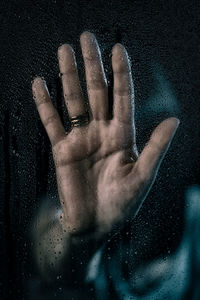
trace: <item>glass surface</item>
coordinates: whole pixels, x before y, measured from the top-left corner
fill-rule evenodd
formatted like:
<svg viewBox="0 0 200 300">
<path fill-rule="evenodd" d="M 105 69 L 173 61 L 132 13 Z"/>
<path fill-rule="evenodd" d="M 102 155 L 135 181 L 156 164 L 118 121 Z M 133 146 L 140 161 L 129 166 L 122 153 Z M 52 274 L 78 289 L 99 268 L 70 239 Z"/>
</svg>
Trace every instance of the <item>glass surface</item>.
<svg viewBox="0 0 200 300">
<path fill-rule="evenodd" d="M 126 1 L 3 1 L 0 5 L 1 24 L 0 73 L 0 200 L 1 278 L 0 283 L 1 299 L 96 299 L 131 299 L 133 294 L 135 299 L 165 299 L 156 294 L 160 287 L 161 279 L 165 282 L 161 289 L 166 299 L 178 299 L 185 293 L 192 299 L 198 299 L 198 268 L 194 269 L 195 282 L 188 285 L 192 277 L 187 277 L 190 253 L 199 249 L 198 244 L 199 150 L 199 57 L 198 10 L 192 1 L 184 1 L 184 6 L 165 4 L 159 6 L 152 2 Z M 181 123 L 168 152 L 159 170 L 156 180 L 140 210 L 133 220 L 126 222 L 120 233 L 114 230 L 97 248 L 95 253 L 91 253 L 91 243 L 79 244 L 74 254 L 75 263 L 69 265 L 65 259 L 67 245 L 62 241 L 62 229 L 53 222 L 60 218 L 61 208 L 57 188 L 56 175 L 50 142 L 40 119 L 32 95 L 31 82 L 38 75 L 46 80 L 54 106 L 55 106 L 67 131 L 71 123 L 64 102 L 57 57 L 57 49 L 61 44 L 70 43 L 75 50 L 80 81 L 86 100 L 87 96 L 83 61 L 79 40 L 80 34 L 86 30 L 93 32 L 98 40 L 102 55 L 111 103 L 113 88 L 113 75 L 111 65 L 111 50 L 115 43 L 122 43 L 126 48 L 132 63 L 132 70 L 135 93 L 135 113 L 137 146 L 140 154 L 146 144 L 153 129 L 164 119 L 173 116 L 179 118 Z M 172 273 L 174 296 L 168 280 Z M 45 268 L 45 260 L 50 261 L 49 268 Z M 195 257 L 194 264 L 198 265 L 199 258 Z M 184 217 L 184 211 L 189 214 L 188 218 Z M 194 246 L 192 250 L 188 248 L 193 242 Z M 83 275 L 82 265 L 86 265 Z M 66 279 L 66 269 L 70 274 Z"/>
</svg>

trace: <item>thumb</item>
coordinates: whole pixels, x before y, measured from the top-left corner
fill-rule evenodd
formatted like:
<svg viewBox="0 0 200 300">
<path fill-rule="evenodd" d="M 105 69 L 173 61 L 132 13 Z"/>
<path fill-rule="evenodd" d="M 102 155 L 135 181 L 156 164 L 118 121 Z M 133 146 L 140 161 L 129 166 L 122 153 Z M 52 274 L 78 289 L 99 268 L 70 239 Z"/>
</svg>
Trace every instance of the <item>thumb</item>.
<svg viewBox="0 0 200 300">
<path fill-rule="evenodd" d="M 145 181 L 154 180 L 160 165 L 168 149 L 178 127 L 180 122 L 177 118 L 169 118 L 160 123 L 155 129 L 152 134 L 149 141 L 143 150 L 138 159 L 136 163 L 136 166 L 139 173 L 138 174 L 141 179 Z"/>
</svg>

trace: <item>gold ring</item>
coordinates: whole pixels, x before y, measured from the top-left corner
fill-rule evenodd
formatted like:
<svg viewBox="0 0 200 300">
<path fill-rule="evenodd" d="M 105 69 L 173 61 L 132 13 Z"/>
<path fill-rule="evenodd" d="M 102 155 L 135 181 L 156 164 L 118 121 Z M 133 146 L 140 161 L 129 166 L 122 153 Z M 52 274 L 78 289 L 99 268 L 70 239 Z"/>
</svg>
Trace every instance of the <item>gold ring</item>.
<svg viewBox="0 0 200 300">
<path fill-rule="evenodd" d="M 71 123 L 73 127 L 77 127 L 88 124 L 89 122 L 89 113 L 87 112 L 81 115 L 79 115 L 72 117 L 71 118 Z"/>
</svg>

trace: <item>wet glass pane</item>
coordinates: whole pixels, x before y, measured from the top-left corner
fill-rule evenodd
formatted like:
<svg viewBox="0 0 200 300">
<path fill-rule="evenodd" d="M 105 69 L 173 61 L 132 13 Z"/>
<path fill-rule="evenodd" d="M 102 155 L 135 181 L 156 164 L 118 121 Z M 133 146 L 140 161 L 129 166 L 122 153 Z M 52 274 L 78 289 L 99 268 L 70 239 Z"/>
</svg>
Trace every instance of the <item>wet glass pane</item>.
<svg viewBox="0 0 200 300">
<path fill-rule="evenodd" d="M 168 3 L 160 5 L 153 2 L 125 1 L 3 1 L 0 5 L 1 27 L 0 64 L 0 202 L 1 274 L 0 283 L 1 299 L 128 299 L 199 299 L 199 202 L 200 198 L 199 181 L 199 54 L 198 11 L 196 3 L 186 1 L 181 5 Z M 177 118 L 181 122 L 176 132 Z"/>
</svg>

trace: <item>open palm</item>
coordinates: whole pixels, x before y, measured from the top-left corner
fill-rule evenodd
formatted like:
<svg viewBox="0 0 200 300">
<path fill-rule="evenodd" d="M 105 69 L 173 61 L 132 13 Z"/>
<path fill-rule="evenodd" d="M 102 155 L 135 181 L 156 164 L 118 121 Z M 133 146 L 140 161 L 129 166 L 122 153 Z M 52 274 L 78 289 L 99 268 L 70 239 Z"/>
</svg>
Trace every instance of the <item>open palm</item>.
<svg viewBox="0 0 200 300">
<path fill-rule="evenodd" d="M 115 223 L 120 223 L 129 213 L 134 216 L 148 192 L 153 182 L 162 159 L 167 150 L 179 123 L 176 118 L 169 118 L 157 126 L 142 153 L 138 156 L 135 138 L 134 111 L 134 95 L 130 64 L 126 49 L 120 44 L 116 44 L 112 51 L 112 63 L 114 79 L 113 94 L 113 118 L 109 119 L 109 109 L 107 83 L 101 59 L 100 51 L 94 35 L 85 31 L 81 36 L 81 45 L 85 66 L 89 104 L 90 122 L 77 127 L 73 127 L 67 135 L 57 112 L 53 106 L 45 82 L 40 78 L 36 78 L 33 83 L 33 95 L 42 121 L 52 144 L 54 158 L 56 169 L 59 195 L 63 210 L 63 217 L 67 230 L 72 233 L 80 233 L 92 229 L 100 234 L 109 232 Z M 66 44 L 59 47 L 58 56 L 65 100 L 70 118 L 85 114 L 86 110 L 79 82 L 73 49 Z"/>
</svg>

